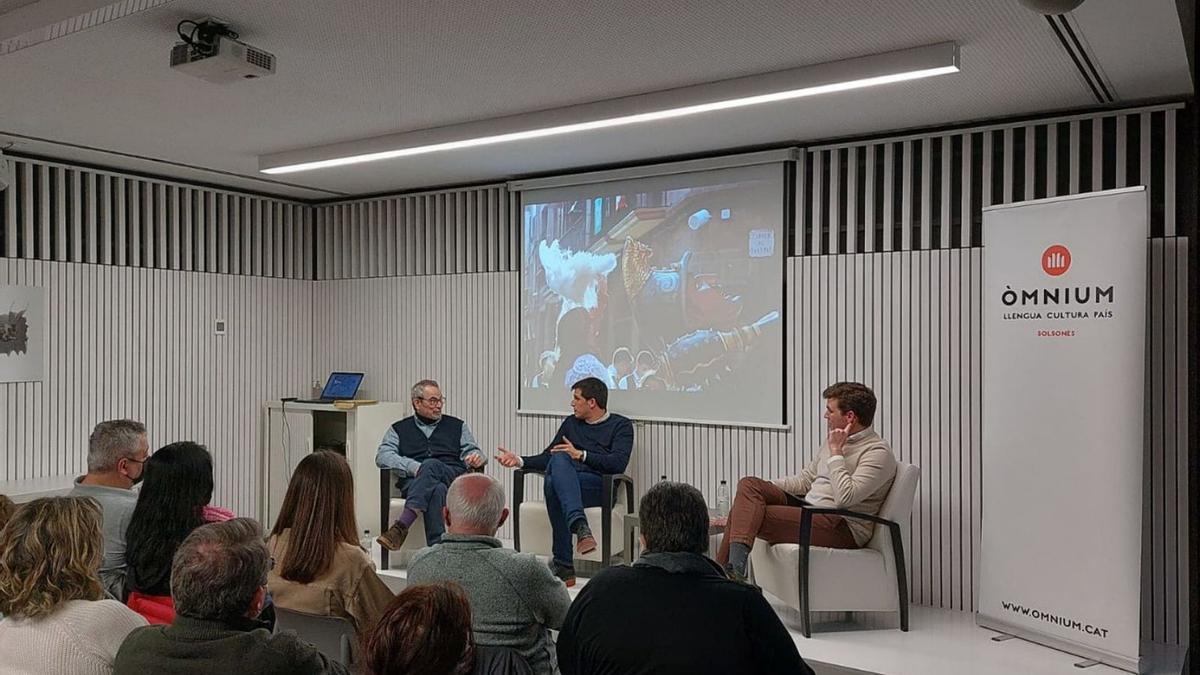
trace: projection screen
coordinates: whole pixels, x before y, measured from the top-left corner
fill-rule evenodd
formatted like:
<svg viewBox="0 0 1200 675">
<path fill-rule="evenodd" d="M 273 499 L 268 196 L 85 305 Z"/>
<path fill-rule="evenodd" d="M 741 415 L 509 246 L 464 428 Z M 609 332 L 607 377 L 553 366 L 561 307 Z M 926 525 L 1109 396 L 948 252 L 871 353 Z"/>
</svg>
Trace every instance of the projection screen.
<svg viewBox="0 0 1200 675">
<path fill-rule="evenodd" d="M 610 409 L 635 418 L 717 424 L 776 426 L 784 424 L 785 164 L 769 164 L 521 191 L 522 239 L 519 412 L 567 414 L 572 384 L 592 375 L 610 387 Z"/>
</svg>

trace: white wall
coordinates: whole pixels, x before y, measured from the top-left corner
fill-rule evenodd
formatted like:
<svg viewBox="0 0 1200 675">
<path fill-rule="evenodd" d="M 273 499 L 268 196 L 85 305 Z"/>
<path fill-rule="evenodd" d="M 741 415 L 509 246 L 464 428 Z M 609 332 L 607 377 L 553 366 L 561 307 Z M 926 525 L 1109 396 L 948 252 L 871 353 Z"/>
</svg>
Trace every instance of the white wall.
<svg viewBox="0 0 1200 675">
<path fill-rule="evenodd" d="M 922 480 L 906 538 L 912 599 L 918 603 L 970 611 L 975 608 L 980 522 L 980 285 L 982 253 L 977 235 L 982 206 L 1136 184 L 1147 184 L 1152 200 L 1151 299 L 1148 344 L 1143 626 L 1146 638 L 1177 643 L 1187 640 L 1186 240 L 1175 223 L 1174 108 L 1162 107 L 973 128 L 953 132 L 808 148 L 797 172 L 797 219 L 788 271 L 789 432 L 653 423 L 640 426 L 632 471 L 641 492 L 661 475 L 693 483 L 712 499 L 717 481 L 752 474 L 771 476 L 795 472 L 823 437 L 820 390 L 837 379 L 859 379 L 874 387 L 881 401 L 876 426 L 901 457 L 922 467 Z M 516 416 L 518 278 L 513 214 L 496 211 L 512 196 L 495 187 L 318 206 L 318 279 L 316 286 L 315 373 L 339 369 L 364 370 L 374 396 L 403 401 L 412 382 L 424 377 L 439 379 L 449 399 L 448 412 L 467 419 L 487 449 L 503 443 L 525 452 L 538 451 L 551 437 L 559 420 Z M 536 479 L 529 479 L 526 494 L 541 495 Z M 488 472 L 510 480 L 493 462 Z"/>
</svg>

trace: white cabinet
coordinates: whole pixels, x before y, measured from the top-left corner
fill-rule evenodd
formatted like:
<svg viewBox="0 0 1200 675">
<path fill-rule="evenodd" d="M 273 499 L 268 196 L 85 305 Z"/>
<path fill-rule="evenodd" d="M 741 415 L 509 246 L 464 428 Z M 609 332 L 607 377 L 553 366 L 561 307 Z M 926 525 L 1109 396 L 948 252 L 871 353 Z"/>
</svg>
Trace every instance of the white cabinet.
<svg viewBox="0 0 1200 675">
<path fill-rule="evenodd" d="M 294 469 L 307 453 L 324 449 L 337 451 L 346 457 L 354 477 L 355 513 L 359 531 L 370 528 L 373 534 L 377 534 L 380 509 L 379 471 L 374 461 L 376 451 L 388 427 L 396 421 L 412 413 L 409 403 L 381 402 L 356 406 L 346 411 L 329 404 L 318 404 L 272 401 L 265 405 L 267 420 L 262 455 L 262 480 L 259 518 L 268 531 L 273 526 Z"/>
</svg>

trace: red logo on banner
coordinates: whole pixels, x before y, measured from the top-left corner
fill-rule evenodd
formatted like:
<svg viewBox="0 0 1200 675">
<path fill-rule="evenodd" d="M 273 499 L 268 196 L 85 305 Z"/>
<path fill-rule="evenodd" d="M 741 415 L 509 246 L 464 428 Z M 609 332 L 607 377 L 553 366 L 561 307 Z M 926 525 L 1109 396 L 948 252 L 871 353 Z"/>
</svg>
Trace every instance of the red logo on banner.
<svg viewBox="0 0 1200 675">
<path fill-rule="evenodd" d="M 1046 274 L 1053 276 L 1059 276 L 1067 272 L 1071 264 L 1071 253 L 1064 245 L 1053 245 L 1045 250 L 1042 255 L 1042 267 Z"/>
</svg>

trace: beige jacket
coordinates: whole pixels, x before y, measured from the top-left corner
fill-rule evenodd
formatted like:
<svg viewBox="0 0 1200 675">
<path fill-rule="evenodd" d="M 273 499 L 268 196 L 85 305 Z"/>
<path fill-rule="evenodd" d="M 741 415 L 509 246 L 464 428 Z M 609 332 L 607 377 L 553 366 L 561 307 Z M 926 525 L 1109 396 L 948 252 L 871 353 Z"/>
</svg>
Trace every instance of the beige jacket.
<svg viewBox="0 0 1200 675">
<path fill-rule="evenodd" d="M 287 548 L 290 530 L 286 530 L 279 535 L 270 538 L 268 545 L 277 563 L 268 576 L 268 588 L 275 604 L 286 609 L 322 616 L 338 616 L 350 620 L 359 631 L 371 625 L 381 614 L 394 595 L 378 576 L 367 554 L 357 545 L 344 543 L 339 546 L 329 570 L 322 576 L 307 584 L 286 580 L 277 574 Z"/>
<path fill-rule="evenodd" d="M 849 437 L 844 447 L 842 456 L 831 455 L 826 441 L 819 452 L 799 475 L 774 479 L 773 483 L 790 494 L 804 499 L 815 506 L 846 509 L 873 515 L 878 514 L 894 480 L 897 464 L 889 444 L 869 427 Z M 871 539 L 875 525 L 869 521 L 847 518 L 846 521 L 857 543 L 862 547 Z"/>
</svg>

